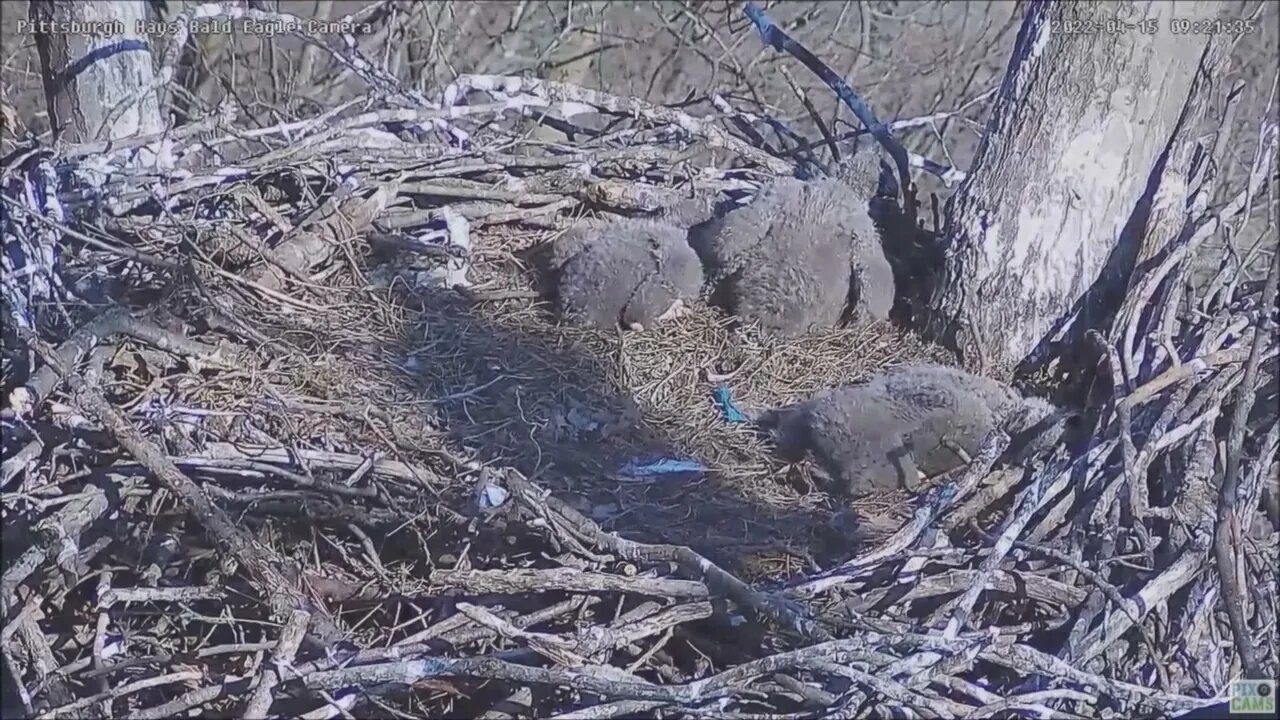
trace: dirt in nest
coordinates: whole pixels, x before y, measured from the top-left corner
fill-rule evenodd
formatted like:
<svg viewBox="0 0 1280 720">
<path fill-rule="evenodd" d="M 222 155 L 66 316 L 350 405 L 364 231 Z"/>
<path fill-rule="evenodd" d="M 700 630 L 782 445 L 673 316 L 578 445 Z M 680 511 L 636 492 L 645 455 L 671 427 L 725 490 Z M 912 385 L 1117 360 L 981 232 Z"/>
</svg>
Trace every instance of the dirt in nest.
<svg viewBox="0 0 1280 720">
<path fill-rule="evenodd" d="M 940 352 L 886 325 L 859 330 L 827 330 L 784 342 L 736 331 L 719 311 L 694 304 L 692 314 L 644 332 L 599 333 L 558 325 L 550 304 L 534 296 L 538 276 L 523 259 L 555 234 L 477 235 L 472 276 L 478 296 L 519 295 L 516 299 L 474 302 L 451 290 L 416 296 L 418 314 L 406 317 L 399 363 L 411 372 L 412 395 L 433 399 L 434 410 L 455 451 L 487 464 L 513 466 L 610 530 L 639 541 L 684 544 L 748 578 L 778 578 L 813 569 L 820 560 L 852 553 L 848 538 L 832 532 L 829 520 L 843 508 L 824 493 L 808 464 L 788 466 L 745 424 L 726 421 L 713 399 L 713 389 L 722 384 L 745 411 L 800 399 L 819 389 L 856 381 L 895 363 L 942 359 Z M 619 471 L 627 463 L 661 458 L 692 460 L 707 470 L 637 479 Z M 901 513 L 905 501 L 900 500 L 875 512 Z"/>
</svg>

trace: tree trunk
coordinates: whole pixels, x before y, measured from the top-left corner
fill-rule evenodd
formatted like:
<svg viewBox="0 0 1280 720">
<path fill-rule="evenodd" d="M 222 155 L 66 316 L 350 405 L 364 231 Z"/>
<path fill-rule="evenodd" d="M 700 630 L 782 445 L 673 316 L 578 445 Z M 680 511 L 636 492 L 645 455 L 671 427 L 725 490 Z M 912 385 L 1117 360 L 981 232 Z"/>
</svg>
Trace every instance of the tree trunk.
<svg viewBox="0 0 1280 720">
<path fill-rule="evenodd" d="M 1209 36 L 1205 34 L 1174 34 L 1170 20 L 1216 17 L 1221 2 L 1152 2 L 1109 2 L 1032 0 L 971 173 L 949 202 L 945 229 L 943 274 L 932 294 L 925 322 L 933 335 L 957 351 L 967 365 L 992 376 L 1005 377 L 1073 307 L 1095 281 L 1144 193 L 1185 105 Z"/>
<path fill-rule="evenodd" d="M 137 135 L 152 135 L 164 131 L 149 39 L 143 25 L 147 20 L 147 3 L 140 0 L 30 0 L 29 15 L 35 28 L 37 49 L 41 60 L 51 129 L 58 140 L 69 143 L 115 140 Z M 144 148 L 134 160 L 138 165 L 150 165 L 166 156 L 159 146 Z"/>
</svg>

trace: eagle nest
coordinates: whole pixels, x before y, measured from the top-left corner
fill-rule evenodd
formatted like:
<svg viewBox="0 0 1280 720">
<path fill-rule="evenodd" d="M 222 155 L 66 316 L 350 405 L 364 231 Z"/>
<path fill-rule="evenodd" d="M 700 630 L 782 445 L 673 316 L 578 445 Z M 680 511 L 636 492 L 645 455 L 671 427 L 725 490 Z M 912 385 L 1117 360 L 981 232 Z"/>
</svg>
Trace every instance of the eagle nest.
<svg viewBox="0 0 1280 720">
<path fill-rule="evenodd" d="M 818 490 L 805 464 L 785 465 L 722 405 L 727 396 L 747 409 L 779 405 L 903 362 L 944 359 L 942 352 L 887 324 L 779 340 L 729 329 L 723 316 L 705 306 L 647 331 L 604 333 L 561 327 L 542 298 L 538 254 L 569 223 L 587 214 L 647 215 L 687 198 L 748 196 L 763 180 L 795 169 L 713 119 L 569 85 L 519 78 L 463 75 L 434 103 L 390 109 L 352 103 L 273 127 L 250 127 L 228 114 L 179 129 L 171 138 L 175 169 L 141 174 L 111 164 L 146 141 L 56 150 L 30 145 L 5 166 L 5 238 L 35 260 L 60 247 L 48 303 L 19 308 L 34 322 L 6 336 L 4 494 L 4 697 L 51 718 L 100 710 L 139 718 L 253 712 L 303 717 L 361 716 L 794 717 L 882 715 L 895 706 L 929 717 L 981 717 L 1021 712 L 1166 715 L 1210 703 L 1230 673 L 1219 599 L 1244 587 L 1252 627 L 1275 627 L 1275 527 L 1255 512 L 1277 443 L 1274 336 L 1258 330 L 1274 301 L 1246 284 L 1183 297 L 1177 329 L 1157 340 L 1101 339 L 1102 380 L 1128 376 L 1084 413 L 1085 432 L 1021 468 L 996 464 L 1008 438 L 994 432 L 970 463 L 917 496 L 876 496 L 842 504 Z M 1121 321 L 1171 310 L 1150 301 L 1168 266 L 1141 268 Z M 1233 535 L 1243 579 L 1224 587 L 1212 565 L 1215 527 Z M 543 116 L 583 122 L 556 143 L 530 130 Z M 1274 635 L 1259 631 L 1256 653 L 1275 669 Z M 1236 492 L 1218 523 L 1224 467 Z M 1234 421 L 1239 402 L 1260 385 L 1263 396 Z M 62 202 L 35 201 L 37 185 Z"/>
</svg>

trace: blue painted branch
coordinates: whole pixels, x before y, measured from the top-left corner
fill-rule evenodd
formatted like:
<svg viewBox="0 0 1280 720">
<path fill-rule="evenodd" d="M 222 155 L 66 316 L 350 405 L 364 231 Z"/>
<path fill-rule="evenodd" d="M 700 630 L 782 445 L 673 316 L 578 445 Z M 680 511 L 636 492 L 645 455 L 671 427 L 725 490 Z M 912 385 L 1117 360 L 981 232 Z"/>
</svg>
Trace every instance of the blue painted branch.
<svg viewBox="0 0 1280 720">
<path fill-rule="evenodd" d="M 893 159 L 901 180 L 900 187 L 905 208 L 909 213 L 914 206 L 914 187 L 910 179 L 909 160 L 906 150 L 895 139 L 887 125 L 880 121 L 870 107 L 847 82 L 805 47 L 790 37 L 768 17 L 766 13 L 753 2 L 746 2 L 744 8 L 744 13 L 756 28 L 763 42 L 780 52 L 785 52 L 795 57 L 827 84 L 881 144 Z"/>
</svg>

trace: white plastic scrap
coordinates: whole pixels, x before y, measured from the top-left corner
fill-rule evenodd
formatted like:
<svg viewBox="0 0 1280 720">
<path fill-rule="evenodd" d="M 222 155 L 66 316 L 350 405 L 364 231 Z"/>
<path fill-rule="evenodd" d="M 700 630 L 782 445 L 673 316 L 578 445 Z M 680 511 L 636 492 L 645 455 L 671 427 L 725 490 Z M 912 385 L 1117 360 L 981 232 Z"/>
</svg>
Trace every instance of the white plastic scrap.
<svg viewBox="0 0 1280 720">
<path fill-rule="evenodd" d="M 496 485 L 486 485 L 481 494 L 481 507 L 485 509 L 495 509 L 502 506 L 509 497 L 508 491 Z"/>
<path fill-rule="evenodd" d="M 430 280 L 446 287 L 471 287 L 473 284 L 467 276 L 470 266 L 469 260 L 465 257 L 450 257 L 444 266 L 433 270 L 429 273 Z M 441 216 L 445 221 L 450 245 L 457 247 L 469 254 L 472 246 L 469 223 L 465 217 L 450 206 L 446 206 L 441 209 Z"/>
</svg>

